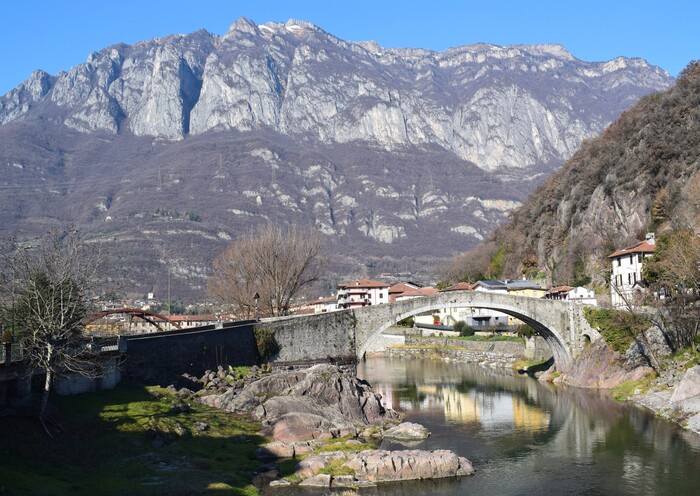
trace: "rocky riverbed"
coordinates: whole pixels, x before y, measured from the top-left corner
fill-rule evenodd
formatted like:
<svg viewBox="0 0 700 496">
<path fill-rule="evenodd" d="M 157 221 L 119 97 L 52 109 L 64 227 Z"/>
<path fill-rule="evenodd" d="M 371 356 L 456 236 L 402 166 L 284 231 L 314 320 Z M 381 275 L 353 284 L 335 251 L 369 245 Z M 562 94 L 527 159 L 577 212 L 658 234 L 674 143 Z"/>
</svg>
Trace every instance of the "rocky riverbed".
<svg viewBox="0 0 700 496">
<path fill-rule="evenodd" d="M 357 487 L 392 481 L 463 476 L 475 473 L 470 461 L 448 450 L 403 450 L 391 451 L 370 449 L 384 438 L 407 444 L 425 439 L 430 433 L 421 425 L 410 423 L 400 423 L 403 415 L 382 405 L 381 395 L 375 393 L 367 382 L 356 378 L 333 365 L 319 364 L 304 370 L 288 370 L 259 375 L 253 380 L 243 381 L 227 375 L 225 370 L 209 373 L 200 381 L 210 393 L 197 395 L 201 403 L 235 413 L 250 415 L 262 424 L 261 432 L 273 440 L 257 450 L 260 460 L 272 460 L 280 458 L 300 458 L 291 479 L 303 486 L 332 487 Z M 266 467 L 265 476 L 274 485 L 292 484 L 289 479 L 279 480 L 279 472 L 274 464 Z M 323 452 L 329 445 L 335 450 Z"/>
</svg>

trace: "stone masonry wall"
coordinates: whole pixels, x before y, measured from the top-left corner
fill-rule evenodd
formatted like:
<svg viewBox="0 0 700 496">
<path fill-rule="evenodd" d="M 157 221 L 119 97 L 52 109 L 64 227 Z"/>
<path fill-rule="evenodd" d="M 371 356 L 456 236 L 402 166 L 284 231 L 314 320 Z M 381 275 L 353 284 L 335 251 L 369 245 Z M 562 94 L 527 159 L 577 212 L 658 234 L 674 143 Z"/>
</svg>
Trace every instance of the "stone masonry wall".
<svg viewBox="0 0 700 496">
<path fill-rule="evenodd" d="M 355 360 L 356 355 L 355 346 L 355 318 L 352 312 L 346 311 L 337 311 L 270 321 L 263 321 L 255 327 L 273 330 L 279 349 L 278 355 L 272 357 L 271 362 L 285 362 Z"/>
<path fill-rule="evenodd" d="M 125 360 L 122 366 L 122 379 L 150 385 L 158 384 L 165 386 L 175 382 L 185 372 L 199 377 L 207 370 L 215 370 L 218 365 L 249 366 L 258 364 L 258 355 L 252 321 L 216 328 L 212 326 L 194 331 L 176 331 L 127 337 L 127 346 Z"/>
</svg>

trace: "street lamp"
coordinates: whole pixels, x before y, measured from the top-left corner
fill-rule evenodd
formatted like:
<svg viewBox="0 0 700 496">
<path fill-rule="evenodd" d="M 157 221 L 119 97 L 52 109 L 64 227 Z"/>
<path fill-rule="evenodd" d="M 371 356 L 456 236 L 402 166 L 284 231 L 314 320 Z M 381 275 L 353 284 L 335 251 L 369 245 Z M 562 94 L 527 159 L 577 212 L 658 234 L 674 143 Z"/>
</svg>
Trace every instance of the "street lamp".
<svg viewBox="0 0 700 496">
<path fill-rule="evenodd" d="M 254 301 L 255 313 L 255 318 L 257 321 L 258 317 L 258 302 L 260 298 L 260 296 L 258 292 L 256 292 L 253 297 Z"/>
</svg>

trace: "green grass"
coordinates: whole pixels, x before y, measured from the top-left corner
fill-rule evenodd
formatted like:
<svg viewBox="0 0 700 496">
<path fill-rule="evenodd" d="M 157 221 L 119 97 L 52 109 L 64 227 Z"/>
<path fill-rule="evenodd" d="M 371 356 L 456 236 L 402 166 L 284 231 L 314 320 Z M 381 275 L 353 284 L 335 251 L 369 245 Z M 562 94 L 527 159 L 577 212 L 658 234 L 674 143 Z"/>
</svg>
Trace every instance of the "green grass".
<svg viewBox="0 0 700 496">
<path fill-rule="evenodd" d="M 487 336 L 481 335 L 474 335 L 472 336 L 452 337 L 448 339 L 454 339 L 466 341 L 493 342 L 523 342 L 523 338 L 518 336 L 496 335 L 491 335 Z"/>
<path fill-rule="evenodd" d="M 190 412 L 171 413 L 174 398 L 162 389 L 151 388 L 153 395 L 145 388 L 121 389 L 66 397 L 56 397 L 62 430 L 51 439 L 45 434 L 38 421 L 31 417 L 4 416 L 0 423 L 2 482 L 8 494 L 39 495 L 84 495 L 103 494 L 158 495 L 201 494 L 254 495 L 258 492 L 250 482 L 259 464 L 254 458 L 255 449 L 266 440 L 256 434 L 260 427 L 258 422 L 192 402 Z M 155 434 L 165 441 L 161 448 L 153 444 Z M 203 421 L 210 427 L 202 432 L 194 425 Z"/>
<path fill-rule="evenodd" d="M 348 443 L 344 440 L 334 440 L 315 450 L 314 449 L 314 453 L 334 452 L 335 451 L 352 452 L 370 450 L 376 449 L 376 445 L 369 443 Z"/>
<path fill-rule="evenodd" d="M 585 317 L 590 325 L 599 331 L 610 347 L 615 351 L 623 355 L 638 335 L 650 326 L 650 322 L 642 316 L 633 314 L 629 312 L 597 307 L 587 307 L 583 309 Z"/>
<path fill-rule="evenodd" d="M 355 471 L 351 468 L 342 465 L 348 460 L 344 458 L 341 458 L 333 460 L 329 461 L 326 466 L 322 468 L 319 472 L 319 474 L 327 474 L 332 476 L 345 475 L 355 475 Z"/>
<path fill-rule="evenodd" d="M 612 396 L 616 399 L 622 401 L 627 399 L 634 395 L 635 391 L 639 390 L 639 392 L 643 394 L 651 388 L 653 380 L 657 377 L 654 373 L 650 373 L 640 380 L 625 382 L 619 385 L 612 390 Z"/>
</svg>

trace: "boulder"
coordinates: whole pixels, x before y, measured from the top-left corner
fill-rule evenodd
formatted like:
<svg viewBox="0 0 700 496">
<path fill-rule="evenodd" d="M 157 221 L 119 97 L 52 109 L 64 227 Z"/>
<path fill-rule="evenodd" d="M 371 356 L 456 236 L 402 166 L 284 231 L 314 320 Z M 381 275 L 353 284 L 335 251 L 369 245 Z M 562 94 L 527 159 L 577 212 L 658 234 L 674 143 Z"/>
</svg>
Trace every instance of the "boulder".
<svg viewBox="0 0 700 496">
<path fill-rule="evenodd" d="M 331 481 L 331 476 L 327 474 L 320 474 L 306 479 L 299 484 L 300 486 L 311 487 L 322 487 L 326 488 L 330 487 Z"/>
<path fill-rule="evenodd" d="M 689 369 L 688 369 L 678 385 L 670 399 L 671 402 L 677 402 L 687 400 L 687 399 L 700 394 L 700 366 L 695 366 Z"/>
<path fill-rule="evenodd" d="M 349 376 L 337 367 L 329 364 L 320 364 L 304 370 L 283 371 L 265 376 L 249 384 L 241 390 L 229 390 L 219 395 L 212 395 L 199 398 L 203 403 L 232 412 L 251 414 L 269 428 L 268 432 L 275 440 L 291 442 L 307 439 L 321 439 L 326 437 L 357 436 L 357 425 L 371 425 L 382 426 L 400 419 L 400 414 L 390 409 L 385 409 L 381 403 L 381 396 L 374 393 L 368 383 Z"/>
<path fill-rule="evenodd" d="M 562 382 L 576 387 L 613 388 L 624 382 L 640 380 L 653 371 L 652 367 L 644 366 L 636 367 L 633 361 L 625 360 L 620 354 L 616 352 L 601 338 L 587 346 L 574 361 L 570 368 L 553 382 Z M 538 379 L 543 380 L 551 379 L 551 374 L 545 373 Z"/>
<path fill-rule="evenodd" d="M 259 459 L 282 458 L 292 458 L 309 453 L 324 444 L 320 441 L 309 441 L 293 442 L 273 441 L 256 449 L 256 457 Z"/>
<path fill-rule="evenodd" d="M 326 466 L 328 462 L 335 458 L 327 454 L 323 455 L 311 455 L 298 463 L 295 468 L 295 475 L 304 478 L 314 477 L 320 470 Z"/>
<path fill-rule="evenodd" d="M 448 450 L 436 450 L 432 451 L 412 450 L 391 451 L 381 450 L 369 450 L 352 455 L 343 465 L 354 470 L 357 478 L 377 482 L 420 479 L 428 479 L 470 475 L 476 473 L 470 461 Z"/>
<path fill-rule="evenodd" d="M 338 432 L 334 424 L 323 417 L 318 415 L 306 413 L 298 413 L 294 412 L 285 414 L 274 422 L 271 428 L 271 436 L 276 440 L 286 442 L 293 442 L 311 439 L 319 439 L 324 440 L 338 437 Z"/>
<path fill-rule="evenodd" d="M 335 488 L 350 488 L 356 486 L 356 480 L 354 476 L 350 475 L 336 475 L 338 476 L 333 476 L 331 482 L 331 486 Z"/>
<path fill-rule="evenodd" d="M 430 434 L 427 428 L 417 423 L 405 422 L 392 427 L 384 432 L 383 437 L 386 438 L 399 441 L 418 441 L 426 439 Z"/>
<path fill-rule="evenodd" d="M 256 450 L 256 458 L 260 459 L 281 458 L 293 458 L 295 454 L 295 447 L 293 443 L 288 443 L 280 441 L 275 441 L 259 447 Z"/>
</svg>

